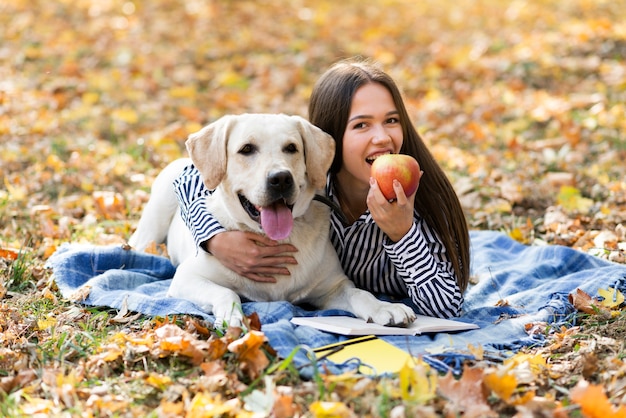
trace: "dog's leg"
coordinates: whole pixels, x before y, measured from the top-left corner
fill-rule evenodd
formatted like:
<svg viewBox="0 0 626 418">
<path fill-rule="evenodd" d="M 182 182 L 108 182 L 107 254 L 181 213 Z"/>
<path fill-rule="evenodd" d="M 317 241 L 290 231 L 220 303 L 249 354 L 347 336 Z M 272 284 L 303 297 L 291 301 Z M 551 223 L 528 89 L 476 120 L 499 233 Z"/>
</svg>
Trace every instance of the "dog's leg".
<svg viewBox="0 0 626 418">
<path fill-rule="evenodd" d="M 211 281 L 208 277 L 212 274 L 219 274 L 222 268 L 218 261 L 212 256 L 204 253 L 200 253 L 196 256 L 188 258 L 179 265 L 166 296 L 188 300 L 194 303 L 202 310 L 208 313 L 213 313 L 216 319 L 214 326 L 220 330 L 229 326 L 242 326 L 243 316 L 240 297 L 232 290 Z"/>
<path fill-rule="evenodd" d="M 416 317 L 414 311 L 408 306 L 401 303 L 394 303 L 382 301 L 378 299 L 370 293 L 364 290 L 356 288 L 352 282 L 345 278 L 340 286 L 333 291 L 327 298 L 320 298 L 325 303 L 321 307 L 325 309 L 339 309 L 346 310 L 367 321 L 387 326 L 399 326 L 403 327 L 408 325 L 414 321 Z"/>
<path fill-rule="evenodd" d="M 171 163 L 163 169 L 156 178 L 151 189 L 151 196 L 144 209 L 136 230 L 129 240 L 129 244 L 135 249 L 141 251 L 145 250 L 151 243 L 160 244 L 165 242 L 170 224 L 178 209 L 178 203 L 173 186 L 173 182 L 178 176 L 184 167 L 190 163 L 190 159 L 179 159 Z"/>
</svg>

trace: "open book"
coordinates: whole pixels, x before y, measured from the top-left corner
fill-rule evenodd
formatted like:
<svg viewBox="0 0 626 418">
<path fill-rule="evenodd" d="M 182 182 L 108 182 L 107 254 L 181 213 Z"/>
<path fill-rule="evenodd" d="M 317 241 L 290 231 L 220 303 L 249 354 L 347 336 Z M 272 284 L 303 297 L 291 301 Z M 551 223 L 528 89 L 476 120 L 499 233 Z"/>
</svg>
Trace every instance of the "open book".
<svg viewBox="0 0 626 418">
<path fill-rule="evenodd" d="M 421 315 L 417 315 L 416 319 L 409 327 L 395 327 L 379 325 L 374 323 L 369 323 L 362 319 L 345 316 L 296 317 L 292 318 L 291 322 L 297 325 L 305 325 L 325 331 L 338 334 L 347 335 L 418 335 L 424 333 L 447 332 L 461 331 L 480 328 L 476 324 L 468 323 L 452 320 L 430 317 Z"/>
</svg>

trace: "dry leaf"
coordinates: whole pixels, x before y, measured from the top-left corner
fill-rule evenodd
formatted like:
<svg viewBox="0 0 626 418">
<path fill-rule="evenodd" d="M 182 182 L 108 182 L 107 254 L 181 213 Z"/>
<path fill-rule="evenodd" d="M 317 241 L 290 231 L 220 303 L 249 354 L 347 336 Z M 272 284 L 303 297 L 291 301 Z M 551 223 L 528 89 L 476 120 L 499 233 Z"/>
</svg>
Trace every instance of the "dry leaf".
<svg viewBox="0 0 626 418">
<path fill-rule="evenodd" d="M 327 402 L 317 401 L 310 404 L 309 411 L 314 418 L 351 418 L 356 416 L 343 402 Z"/>
<path fill-rule="evenodd" d="M 409 402 L 414 402 L 418 404 L 425 404 L 436 396 L 437 384 L 438 375 L 430 371 L 430 366 L 421 359 L 414 361 L 408 360 L 399 371 L 399 383 L 401 391 L 401 396 L 404 401 Z"/>
<path fill-rule="evenodd" d="M 240 410 L 240 403 L 237 397 L 223 402 L 221 395 L 217 394 L 203 393 L 197 393 L 192 400 L 186 415 L 187 418 L 200 418 L 226 416 L 235 416 Z"/>
<path fill-rule="evenodd" d="M 449 414 L 462 414 L 464 418 L 497 417 L 497 413 L 493 411 L 487 402 L 487 398 L 488 394 L 483 385 L 483 370 L 475 368 L 470 368 L 465 366 L 462 377 L 458 380 L 449 372 L 445 377 L 439 379 L 439 385 L 438 390 L 439 394 L 447 399 L 444 409 Z"/>
<path fill-rule="evenodd" d="M 585 380 L 582 380 L 571 390 L 570 395 L 572 401 L 581 406 L 581 409 L 584 415 L 589 418 L 622 418 L 626 416 L 626 408 L 623 404 L 618 408 L 610 403 L 606 395 L 602 386 L 591 384 Z"/>
<path fill-rule="evenodd" d="M 173 324 L 165 324 L 155 330 L 155 335 L 158 340 L 158 344 L 159 356 L 163 357 L 172 352 L 180 354 L 190 358 L 192 364 L 199 365 L 202 361 L 206 352 L 207 343 L 199 340 L 192 335 Z"/>
<path fill-rule="evenodd" d="M 497 373 L 493 372 L 484 376 L 483 380 L 486 386 L 496 394 L 501 399 L 506 402 L 509 401 L 517 386 L 517 380 L 514 374 L 509 372 L 501 373 Z"/>
<path fill-rule="evenodd" d="M 0 248 L 0 258 L 3 258 L 9 260 L 15 260 L 19 257 L 19 252 L 20 251 L 7 248 Z"/>
<path fill-rule="evenodd" d="M 574 293 L 570 293 L 568 297 L 571 304 L 579 311 L 592 315 L 600 315 L 608 319 L 611 317 L 611 313 L 605 308 L 601 306 L 599 302 L 581 289 L 577 288 Z"/>
<path fill-rule="evenodd" d="M 133 322 L 137 319 L 142 315 L 140 312 L 131 315 L 128 309 L 127 298 L 122 301 L 122 308 L 118 310 L 118 312 L 115 317 L 111 318 L 109 321 L 112 323 L 128 323 Z"/>
<path fill-rule="evenodd" d="M 625 298 L 623 294 L 616 288 L 609 287 L 608 289 L 599 289 L 598 292 L 599 297 L 600 296 L 604 298 L 599 304 L 603 306 L 609 308 L 616 308 L 620 306 L 624 302 Z"/>
<path fill-rule="evenodd" d="M 269 360 L 261 348 L 267 339 L 263 333 L 259 331 L 250 331 L 241 338 L 232 342 L 228 346 L 228 350 L 236 354 L 242 370 L 247 372 L 250 377 L 254 379 L 259 376 L 262 372 L 269 364 Z"/>
</svg>

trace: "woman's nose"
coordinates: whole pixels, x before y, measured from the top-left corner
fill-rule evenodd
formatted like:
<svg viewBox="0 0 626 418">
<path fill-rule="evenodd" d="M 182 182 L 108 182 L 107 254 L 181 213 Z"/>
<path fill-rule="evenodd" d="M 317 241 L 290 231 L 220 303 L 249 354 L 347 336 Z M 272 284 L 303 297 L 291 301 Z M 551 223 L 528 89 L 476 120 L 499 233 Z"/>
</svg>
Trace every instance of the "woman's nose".
<svg viewBox="0 0 626 418">
<path fill-rule="evenodd" d="M 379 127 L 374 134 L 372 140 L 372 142 L 377 143 L 385 143 L 391 141 L 391 137 L 383 127 Z"/>
</svg>

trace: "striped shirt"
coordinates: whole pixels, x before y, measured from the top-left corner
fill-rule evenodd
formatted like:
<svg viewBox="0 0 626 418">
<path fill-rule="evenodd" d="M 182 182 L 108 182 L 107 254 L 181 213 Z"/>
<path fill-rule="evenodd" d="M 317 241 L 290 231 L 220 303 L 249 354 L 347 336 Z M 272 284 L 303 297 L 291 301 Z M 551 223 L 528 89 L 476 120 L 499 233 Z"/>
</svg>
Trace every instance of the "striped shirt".
<svg viewBox="0 0 626 418">
<path fill-rule="evenodd" d="M 398 298 L 410 298 L 414 309 L 424 315 L 447 318 L 459 316 L 463 300 L 463 296 L 458 285 L 453 267 L 448 257 L 445 247 L 435 231 L 415 212 L 413 225 L 408 233 L 398 242 L 391 242 L 375 223 L 368 210 L 351 225 L 344 225 L 336 212 L 331 211 L 331 221 L 330 238 L 346 275 L 360 288 Z M 194 165 L 187 166 L 174 183 L 183 219 L 191 231 L 198 246 L 215 235 L 225 230 L 206 208 L 206 199 L 202 198 L 212 193 L 203 184 L 201 176 Z M 338 204 L 329 176 L 326 189 L 327 196 Z"/>
</svg>

